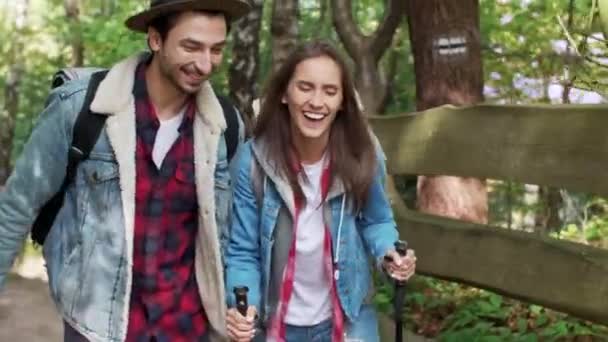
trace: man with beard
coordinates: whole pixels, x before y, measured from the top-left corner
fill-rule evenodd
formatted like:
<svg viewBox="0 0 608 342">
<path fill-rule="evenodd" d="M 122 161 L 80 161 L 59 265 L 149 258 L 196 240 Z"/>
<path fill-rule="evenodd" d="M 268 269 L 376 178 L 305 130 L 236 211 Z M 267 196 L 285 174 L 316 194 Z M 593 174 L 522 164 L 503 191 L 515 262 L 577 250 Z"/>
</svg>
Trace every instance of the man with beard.
<svg viewBox="0 0 608 342">
<path fill-rule="evenodd" d="M 221 237 L 226 228 L 230 205 L 230 177 L 224 133 L 227 126 L 222 107 L 207 79 L 221 62 L 230 22 L 249 11 L 247 0 L 152 0 L 149 8 L 125 21 L 128 29 L 146 33 L 151 52 L 131 57 L 113 66 L 91 94 L 90 111 L 106 117 L 103 128 L 89 155 L 78 164 L 73 180 L 66 188 L 64 200 L 44 241 L 43 252 L 46 260 L 51 294 L 65 323 L 65 341 L 213 341 L 226 339 Z M 0 197 L 0 286 L 4 281 L 16 255 L 43 206 L 61 189 L 74 148 L 73 131 L 91 82 L 87 79 L 69 82 L 53 91 L 45 109 Z"/>
</svg>

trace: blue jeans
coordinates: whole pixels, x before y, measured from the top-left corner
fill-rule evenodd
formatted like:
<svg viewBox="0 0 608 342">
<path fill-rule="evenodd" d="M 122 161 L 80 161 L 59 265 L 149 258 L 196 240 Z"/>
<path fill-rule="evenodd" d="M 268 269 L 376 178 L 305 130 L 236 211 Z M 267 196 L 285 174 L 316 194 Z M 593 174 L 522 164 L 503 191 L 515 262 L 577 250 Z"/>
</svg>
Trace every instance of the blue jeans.
<svg viewBox="0 0 608 342">
<path fill-rule="evenodd" d="M 332 342 L 332 323 L 330 319 L 317 324 L 317 325 L 301 327 L 299 326 L 286 325 L 286 342 Z"/>
<path fill-rule="evenodd" d="M 70 326 L 68 323 L 64 321 L 64 342 L 89 342 L 88 339 L 87 339 Z M 198 342 L 208 342 L 208 334 L 207 334 Z M 155 342 L 155 339 L 151 340 Z"/>
<path fill-rule="evenodd" d="M 378 328 L 378 324 L 376 312 L 372 305 L 362 305 L 358 318 L 353 322 L 345 321 L 346 338 L 346 342 L 380 342 Z M 312 341 L 331 341 L 332 326 L 329 319 L 317 325 L 309 327 L 300 327 L 287 325 L 286 337 L 287 342 Z M 258 327 L 258 332 L 252 342 L 266 342 L 266 332 L 264 327 Z"/>
<path fill-rule="evenodd" d="M 362 305 L 358 318 L 353 322 L 347 322 L 345 327 L 347 335 L 347 342 L 351 341 L 370 342 L 379 342 L 378 321 L 376 311 L 372 305 Z"/>
</svg>

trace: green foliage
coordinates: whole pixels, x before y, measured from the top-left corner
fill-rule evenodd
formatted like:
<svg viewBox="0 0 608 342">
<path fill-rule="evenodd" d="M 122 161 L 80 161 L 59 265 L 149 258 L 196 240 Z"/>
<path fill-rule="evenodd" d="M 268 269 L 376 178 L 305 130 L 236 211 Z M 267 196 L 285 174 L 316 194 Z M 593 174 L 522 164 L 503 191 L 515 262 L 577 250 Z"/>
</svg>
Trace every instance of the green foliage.
<svg viewBox="0 0 608 342">
<path fill-rule="evenodd" d="M 560 232 L 554 234 L 555 237 L 590 245 L 601 248 L 608 248 L 608 201 L 602 198 L 594 197 L 585 203 L 582 213 L 582 217 L 579 224 L 569 224 Z"/>
<path fill-rule="evenodd" d="M 580 60 L 571 58 L 568 54 L 556 49 L 557 45 L 565 48 L 565 36 L 562 28 L 559 24 L 558 17 L 567 23 L 569 0 L 534 1 L 505 1 L 481 0 L 480 14 L 484 52 L 484 68 L 486 75 L 486 86 L 492 87 L 496 92 L 494 101 L 500 100 L 512 102 L 546 101 L 543 87 L 540 83 L 536 94 L 525 93 L 519 88 L 513 86 L 517 79 L 526 78 L 546 82 L 558 83 L 569 81 L 563 78 L 564 69 L 567 65 L 572 72 L 578 72 Z M 582 30 L 588 22 L 587 16 L 590 10 L 590 1 L 575 1 L 572 24 L 572 30 Z"/>
<path fill-rule="evenodd" d="M 405 315 L 406 327 L 421 335 L 436 338 L 440 341 L 543 341 L 564 340 L 569 341 L 578 338 L 587 341 L 608 339 L 608 328 L 572 318 L 536 305 L 530 305 L 503 297 L 497 294 L 449 282 L 419 276 L 413 279 L 408 286 Z M 375 303 L 381 312 L 391 313 L 393 293 L 390 284 L 379 285 L 379 291 L 375 298 Z"/>
<path fill-rule="evenodd" d="M 361 32 L 365 35 L 372 35 L 378 27 L 384 18 L 385 8 L 385 2 L 374 0 L 360 0 L 353 2 L 353 15 L 360 28 Z"/>
<path fill-rule="evenodd" d="M 85 53 L 85 65 L 106 67 L 135 52 L 145 48 L 144 35 L 133 33 L 125 29 L 123 23 L 129 13 L 133 13 L 143 5 L 139 2 L 131 0 L 116 2 L 115 12 L 104 14 L 100 11 L 103 2 L 95 1 L 83 2 L 79 25 L 69 24 L 66 19 L 62 1 L 32 1 L 28 13 L 28 27 L 20 32 L 15 31 L 10 20 L 2 17 L 11 15 L 8 11 L 0 12 L 0 35 L 14 42 L 22 42 L 24 47 L 23 51 L 19 51 L 25 72 L 21 82 L 19 104 L 13 146 L 13 156 L 18 155 L 41 111 L 48 93 L 52 76 L 57 70 L 70 65 L 71 57 L 70 44 L 74 35 L 82 35 Z M 0 86 L 4 87 L 9 67 L 13 64 L 16 44 L 3 44 L 0 50 Z M 0 94 L 0 106 L 4 104 L 4 99 Z"/>
</svg>

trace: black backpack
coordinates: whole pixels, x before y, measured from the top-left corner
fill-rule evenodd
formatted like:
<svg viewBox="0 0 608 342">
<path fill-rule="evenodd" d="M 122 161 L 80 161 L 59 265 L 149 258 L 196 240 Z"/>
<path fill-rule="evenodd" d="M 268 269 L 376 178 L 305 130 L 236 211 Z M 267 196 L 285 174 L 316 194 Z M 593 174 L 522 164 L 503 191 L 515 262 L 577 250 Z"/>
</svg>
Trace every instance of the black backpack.
<svg viewBox="0 0 608 342">
<path fill-rule="evenodd" d="M 66 169 L 66 175 L 60 189 L 41 209 L 32 227 L 31 237 L 35 244 L 43 245 L 59 211 L 63 205 L 64 198 L 68 185 L 74 181 L 78 164 L 88 158 L 103 129 L 107 116 L 92 112 L 90 106 L 99 85 L 109 71 L 97 68 L 66 68 L 55 74 L 52 83 L 52 88 L 58 87 L 68 81 L 91 75 L 84 102 L 74 125 L 72 144 L 68 153 L 68 161 Z M 230 101 L 226 97 L 217 96 L 222 108 L 227 126 L 224 134 L 227 150 L 228 162 L 233 157 L 239 142 L 239 123 L 237 111 Z"/>
</svg>

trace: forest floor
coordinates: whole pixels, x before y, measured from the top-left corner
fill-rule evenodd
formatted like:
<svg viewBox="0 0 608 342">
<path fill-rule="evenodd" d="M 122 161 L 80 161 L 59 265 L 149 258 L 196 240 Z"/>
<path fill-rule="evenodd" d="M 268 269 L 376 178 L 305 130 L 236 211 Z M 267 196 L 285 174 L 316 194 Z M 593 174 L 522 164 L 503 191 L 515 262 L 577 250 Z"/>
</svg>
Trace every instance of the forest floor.
<svg viewBox="0 0 608 342">
<path fill-rule="evenodd" d="M 0 294 L 0 341 L 38 342 L 49 341 L 63 341 L 63 326 L 60 317 L 57 313 L 53 302 L 50 296 L 42 258 L 27 257 L 21 265 L 16 270 L 16 274 L 9 275 L 4 289 Z"/>
</svg>

